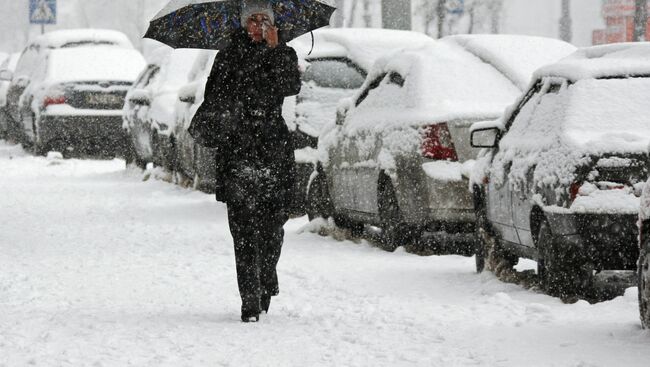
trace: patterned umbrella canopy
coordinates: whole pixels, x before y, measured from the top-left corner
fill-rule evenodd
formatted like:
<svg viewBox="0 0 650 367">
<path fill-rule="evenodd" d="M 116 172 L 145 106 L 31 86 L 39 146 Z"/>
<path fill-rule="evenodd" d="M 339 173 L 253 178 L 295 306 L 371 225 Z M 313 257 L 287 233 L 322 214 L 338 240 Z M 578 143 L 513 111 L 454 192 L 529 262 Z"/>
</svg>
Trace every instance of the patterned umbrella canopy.
<svg viewBox="0 0 650 367">
<path fill-rule="evenodd" d="M 221 50 L 229 45 L 233 35 L 242 28 L 240 18 L 241 0 L 173 0 L 152 20 L 144 37 L 156 40 L 175 48 L 191 48 Z M 275 13 L 275 25 L 279 28 L 281 41 L 287 42 L 303 34 L 328 25 L 335 8 L 321 1 L 315 0 L 269 0 Z"/>
</svg>

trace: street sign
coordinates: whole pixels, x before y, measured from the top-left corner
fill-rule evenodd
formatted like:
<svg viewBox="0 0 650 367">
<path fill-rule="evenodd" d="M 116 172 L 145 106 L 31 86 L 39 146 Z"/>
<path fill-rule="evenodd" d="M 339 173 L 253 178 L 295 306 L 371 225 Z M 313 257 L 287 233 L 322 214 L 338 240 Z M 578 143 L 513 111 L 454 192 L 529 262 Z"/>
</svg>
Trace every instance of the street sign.
<svg viewBox="0 0 650 367">
<path fill-rule="evenodd" d="M 39 24 L 43 25 L 48 24 L 56 24 L 57 18 L 57 0 L 30 0 L 29 9 L 30 10 L 29 15 L 31 24 Z"/>
<path fill-rule="evenodd" d="M 448 0 L 447 5 L 447 10 L 449 14 L 456 15 L 461 15 L 465 12 L 465 7 L 464 0 Z"/>
</svg>

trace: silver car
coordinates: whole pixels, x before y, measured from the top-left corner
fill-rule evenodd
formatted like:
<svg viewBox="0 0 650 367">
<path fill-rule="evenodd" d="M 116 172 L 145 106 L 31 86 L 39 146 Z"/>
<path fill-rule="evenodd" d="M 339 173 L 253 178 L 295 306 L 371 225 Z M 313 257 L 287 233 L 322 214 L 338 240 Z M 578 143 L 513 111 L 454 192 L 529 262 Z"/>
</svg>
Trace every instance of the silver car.
<svg viewBox="0 0 650 367">
<path fill-rule="evenodd" d="M 319 141 L 319 163 L 308 192 L 309 211 L 311 216 L 332 216 L 338 225 L 358 230 L 366 223 L 382 228 L 384 247 L 390 250 L 418 239 L 423 231 L 469 233 L 473 231 L 475 218 L 468 178 L 478 151 L 470 147 L 469 127 L 475 122 L 497 118 L 517 97 L 527 85 L 533 71 L 538 67 L 557 60 L 575 51 L 574 47 L 556 40 L 518 36 L 458 36 L 431 42 L 425 47 L 402 51 L 379 60 L 372 69 L 364 85 L 355 97 L 341 104 L 337 121 Z"/>
</svg>

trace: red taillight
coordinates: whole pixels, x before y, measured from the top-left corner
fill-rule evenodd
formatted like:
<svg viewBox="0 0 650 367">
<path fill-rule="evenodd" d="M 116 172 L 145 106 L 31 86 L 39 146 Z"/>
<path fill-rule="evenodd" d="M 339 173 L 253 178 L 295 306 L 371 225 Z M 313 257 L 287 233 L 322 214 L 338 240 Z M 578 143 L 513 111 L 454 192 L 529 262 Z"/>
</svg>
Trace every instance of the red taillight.
<svg viewBox="0 0 650 367">
<path fill-rule="evenodd" d="M 66 97 L 63 95 L 54 95 L 52 96 L 47 96 L 44 98 L 43 105 L 45 107 L 52 105 L 66 104 Z"/>
<path fill-rule="evenodd" d="M 425 158 L 437 160 L 441 160 L 458 161 L 458 158 L 452 138 L 446 123 L 442 123 L 440 124 L 428 126 L 424 131 L 423 141 L 421 146 L 422 154 Z"/>
<path fill-rule="evenodd" d="M 570 201 L 571 203 L 574 202 L 577 197 L 578 197 L 580 189 L 582 186 L 582 184 L 580 183 L 572 183 L 569 190 L 570 197 Z"/>
</svg>

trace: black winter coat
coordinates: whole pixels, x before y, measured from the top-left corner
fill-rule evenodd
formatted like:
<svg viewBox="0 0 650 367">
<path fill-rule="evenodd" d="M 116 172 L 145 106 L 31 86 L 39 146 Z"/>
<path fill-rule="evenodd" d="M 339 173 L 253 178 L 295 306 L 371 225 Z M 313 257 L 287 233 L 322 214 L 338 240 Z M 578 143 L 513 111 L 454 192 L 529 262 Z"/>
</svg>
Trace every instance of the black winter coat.
<svg viewBox="0 0 650 367">
<path fill-rule="evenodd" d="M 254 44 L 243 31 L 230 47 L 218 53 L 206 86 L 205 99 L 197 115 L 203 110 L 211 112 L 215 131 L 217 168 L 217 183 L 216 188 L 217 200 L 238 206 L 276 211 L 290 209 L 295 177 L 295 164 L 294 149 L 289 131 L 282 116 L 283 98 L 300 93 L 301 81 L 296 52 L 291 48 L 282 44 L 273 49 L 264 44 Z"/>
</svg>

